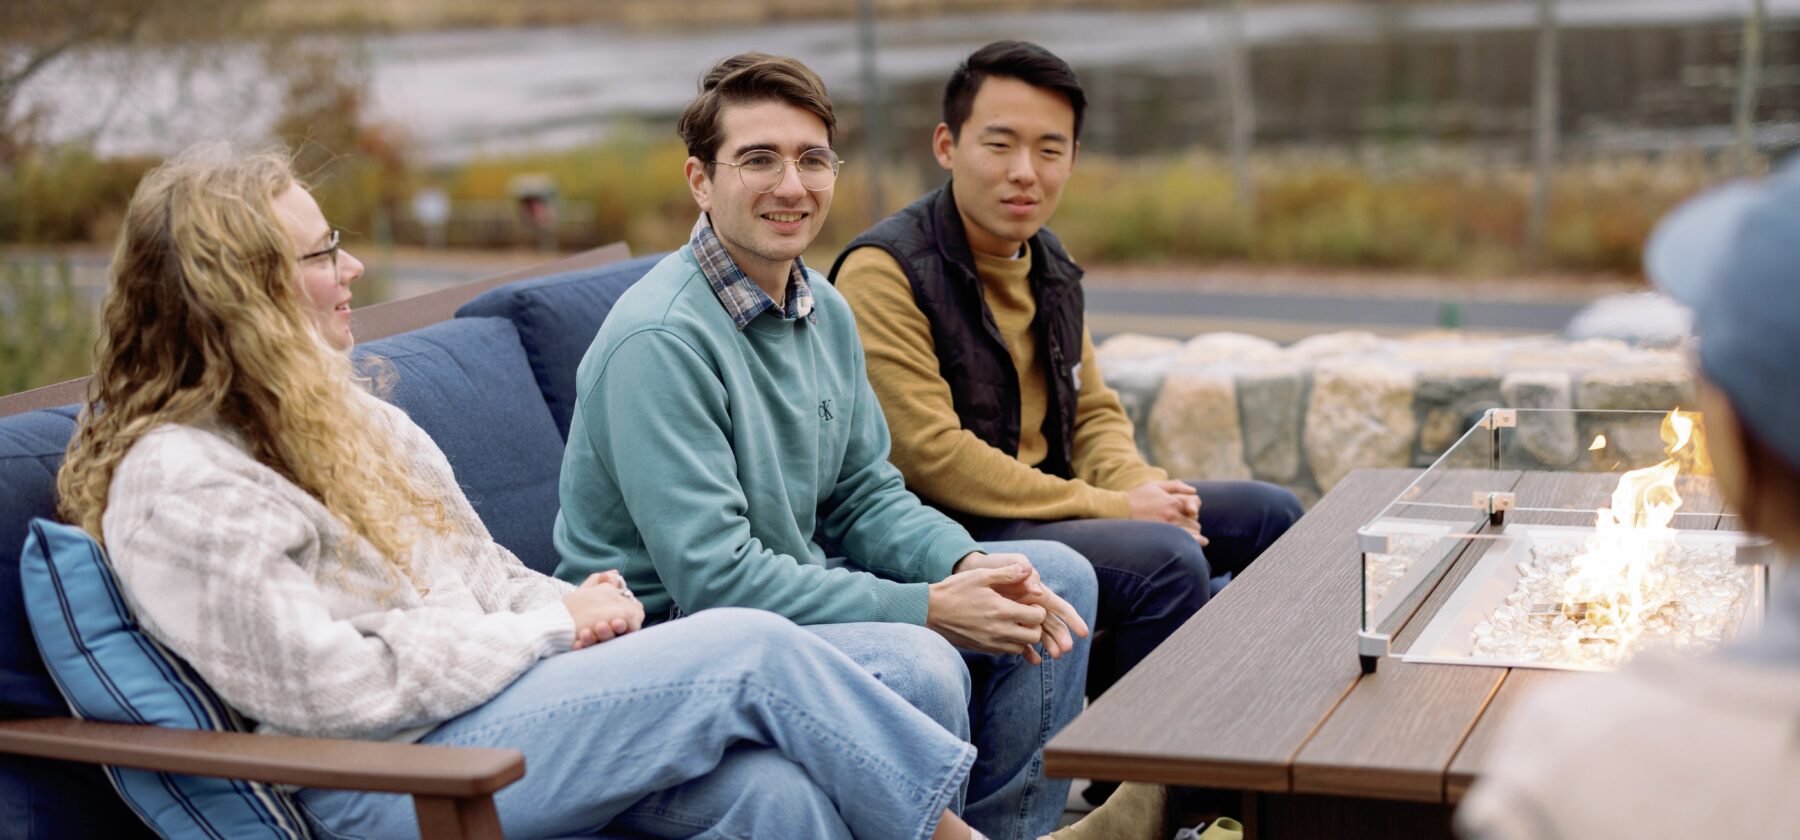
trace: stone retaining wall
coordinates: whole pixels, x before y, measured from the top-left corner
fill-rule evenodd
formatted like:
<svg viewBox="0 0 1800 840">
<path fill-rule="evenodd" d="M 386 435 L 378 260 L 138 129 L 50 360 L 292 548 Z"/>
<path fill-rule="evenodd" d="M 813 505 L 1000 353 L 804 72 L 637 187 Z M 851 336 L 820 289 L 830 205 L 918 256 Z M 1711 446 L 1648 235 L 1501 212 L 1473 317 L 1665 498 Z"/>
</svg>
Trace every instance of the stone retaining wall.
<svg viewBox="0 0 1800 840">
<path fill-rule="evenodd" d="M 1126 334 L 1108 339 L 1097 351 L 1107 382 L 1119 392 L 1147 458 L 1177 477 L 1191 479 L 1262 479 L 1292 488 L 1310 505 L 1356 467 L 1430 466 L 1490 407 L 1665 410 L 1695 404 L 1694 385 L 1684 351 L 1639 349 L 1613 340 L 1566 341 L 1550 337 L 1472 338 L 1457 333 L 1432 333 L 1392 340 L 1359 331 L 1314 336 L 1287 347 L 1236 332 L 1204 334 L 1188 342 Z M 1571 463 L 1592 433 L 1607 432 L 1627 451 L 1661 452 L 1656 428 L 1576 428 L 1572 420 L 1566 427 L 1538 426 L 1519 444 L 1547 464 Z"/>
</svg>

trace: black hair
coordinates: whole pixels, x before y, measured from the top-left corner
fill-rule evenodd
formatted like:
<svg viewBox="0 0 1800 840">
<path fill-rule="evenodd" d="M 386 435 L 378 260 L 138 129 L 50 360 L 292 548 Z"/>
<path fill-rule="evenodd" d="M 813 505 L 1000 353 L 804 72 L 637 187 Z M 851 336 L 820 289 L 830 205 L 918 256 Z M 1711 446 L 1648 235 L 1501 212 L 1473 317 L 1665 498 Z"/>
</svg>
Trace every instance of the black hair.
<svg viewBox="0 0 1800 840">
<path fill-rule="evenodd" d="M 959 138 L 961 129 L 970 117 L 976 96 L 984 81 L 990 77 L 1013 78 L 1032 86 L 1056 92 L 1068 101 L 1074 113 L 1074 140 L 1079 138 L 1086 105 L 1085 93 L 1075 72 L 1063 59 L 1034 43 L 1012 40 L 992 42 L 975 51 L 957 67 L 946 87 L 943 102 L 943 119 L 954 139 Z"/>
</svg>

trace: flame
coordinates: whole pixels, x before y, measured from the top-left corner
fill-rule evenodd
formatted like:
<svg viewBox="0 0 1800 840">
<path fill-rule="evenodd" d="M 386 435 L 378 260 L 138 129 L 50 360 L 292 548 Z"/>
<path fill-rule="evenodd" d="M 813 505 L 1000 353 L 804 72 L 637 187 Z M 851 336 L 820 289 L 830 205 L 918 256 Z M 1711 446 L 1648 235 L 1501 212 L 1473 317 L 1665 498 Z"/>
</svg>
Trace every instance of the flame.
<svg viewBox="0 0 1800 840">
<path fill-rule="evenodd" d="M 1603 434 L 1598 434 L 1588 448 L 1589 451 L 1596 451 L 1603 450 L 1607 445 L 1607 437 Z"/>
<path fill-rule="evenodd" d="M 1670 523 L 1683 502 L 1675 485 L 1684 463 L 1692 469 L 1704 464 L 1705 456 L 1697 435 L 1698 415 L 1676 409 L 1664 418 L 1661 431 L 1667 459 L 1656 465 L 1624 473 L 1612 495 L 1610 505 L 1597 510 L 1596 533 L 1587 539 L 1583 552 L 1573 559 L 1570 575 L 1564 585 L 1565 604 L 1585 605 L 1585 613 L 1572 616 L 1584 625 L 1579 632 L 1628 645 L 1643 632 L 1643 620 L 1663 604 L 1650 602 L 1649 595 L 1661 582 L 1651 568 L 1669 550 L 1674 533 Z M 1603 437 L 1596 439 L 1596 445 L 1604 445 Z M 1573 637 L 1565 643 L 1580 644 Z"/>
</svg>

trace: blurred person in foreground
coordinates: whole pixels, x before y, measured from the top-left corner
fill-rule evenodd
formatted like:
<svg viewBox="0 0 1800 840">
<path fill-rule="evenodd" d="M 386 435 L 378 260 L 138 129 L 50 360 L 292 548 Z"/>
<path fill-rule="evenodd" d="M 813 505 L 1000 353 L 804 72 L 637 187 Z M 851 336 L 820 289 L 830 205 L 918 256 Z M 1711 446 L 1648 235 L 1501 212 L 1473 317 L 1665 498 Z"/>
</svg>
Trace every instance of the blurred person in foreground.
<svg viewBox="0 0 1800 840">
<path fill-rule="evenodd" d="M 950 76 L 931 144 L 950 181 L 852 240 L 831 271 L 831 279 L 855 312 L 867 358 L 868 375 L 891 427 L 892 459 L 915 494 L 961 521 L 978 540 L 1053 540 L 1070 546 L 1092 562 L 1100 592 L 1086 694 L 1096 698 L 1150 653 L 1208 601 L 1215 586 L 1240 572 L 1302 514 L 1301 501 L 1287 489 L 1256 481 L 1179 481 L 1144 461 L 1135 442 L 1133 425 L 1102 375 L 1085 321 L 1082 271 L 1047 225 L 1076 163 L 1086 99 L 1080 80 L 1065 61 L 1036 44 L 1001 40 L 974 51 Z M 1112 785 L 1091 786 L 1090 800 L 1098 800 Z"/>
<path fill-rule="evenodd" d="M 350 288 L 364 273 L 281 154 L 240 154 L 218 146 L 190 151 L 146 175 L 130 203 L 113 265 L 91 391 L 58 482 L 62 515 L 105 543 L 125 599 L 146 632 L 188 661 L 227 704 L 258 722 L 258 733 L 521 749 L 529 772 L 494 797 L 502 826 L 510 837 L 643 836 L 967 838 L 968 829 L 946 811 L 960 791 L 974 752 L 830 646 L 776 615 L 725 609 L 675 625 L 640 630 L 644 610 L 614 571 L 599 571 L 573 585 L 533 571 L 491 537 L 459 486 L 445 455 L 406 414 L 373 395 L 351 361 Z M 319 836 L 418 837 L 414 806 L 406 795 L 302 788 L 295 796 Z"/>
<path fill-rule="evenodd" d="M 1506 722 L 1482 776 L 1457 813 L 1458 832 L 1470 839 L 1690 836 L 1733 838 L 1800 838 L 1800 664 L 1800 576 L 1788 562 L 1772 570 L 1773 585 L 1762 632 L 1697 659 L 1650 658 L 1633 663 L 1616 674 L 1547 687 L 1524 698 Z M 1800 556 L 1800 390 L 1791 384 L 1800 366 L 1800 167 L 1789 165 L 1760 183 L 1737 182 L 1691 200 L 1671 213 L 1656 230 L 1645 253 L 1646 271 L 1660 288 L 1695 309 L 1701 409 L 1718 487 L 1749 529 L 1770 537 L 1784 557 Z"/>
<path fill-rule="evenodd" d="M 683 616 L 722 606 L 751 606 L 783 615 L 827 640 L 979 751 L 962 813 L 973 827 L 995 838 L 1035 838 L 1055 827 L 1070 783 L 1043 775 L 1042 745 L 1080 711 L 1088 645 L 1078 642 L 1093 614 L 1094 573 L 1076 552 L 1050 541 L 978 544 L 963 527 L 917 500 L 888 459 L 888 430 L 867 378 L 853 315 L 841 296 L 799 259 L 826 219 L 840 163 L 831 148 L 836 117 L 819 76 L 795 59 L 750 53 L 724 59 L 708 71 L 677 125 L 689 152 L 684 176 L 700 212 L 688 242 L 648 271 L 615 305 L 578 368 L 577 400 L 563 464 L 555 542 L 563 560 L 557 574 L 571 581 L 617 567 L 656 621 L 684 624 Z"/>
</svg>

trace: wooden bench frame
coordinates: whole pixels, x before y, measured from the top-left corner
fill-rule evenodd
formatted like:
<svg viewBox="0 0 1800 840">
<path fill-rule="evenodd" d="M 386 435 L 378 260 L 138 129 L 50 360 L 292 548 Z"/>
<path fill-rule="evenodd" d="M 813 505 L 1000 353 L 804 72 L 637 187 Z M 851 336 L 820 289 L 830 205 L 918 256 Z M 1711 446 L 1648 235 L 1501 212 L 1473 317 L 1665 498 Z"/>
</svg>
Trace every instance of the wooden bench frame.
<svg viewBox="0 0 1800 840">
<path fill-rule="evenodd" d="M 518 750 L 472 748 L 186 730 L 61 718 L 0 721 L 0 753 L 202 776 L 232 778 L 298 786 L 411 794 L 422 837 L 428 840 L 486 840 L 504 837 L 492 795 L 526 774 L 524 757 Z M 360 310 L 353 315 L 353 332 L 359 342 L 404 332 L 449 319 L 458 307 L 484 292 L 506 283 L 590 268 L 630 258 L 628 246 L 616 243 L 540 266 Z M 91 376 L 0 398 L 0 417 L 82 401 Z"/>
</svg>

